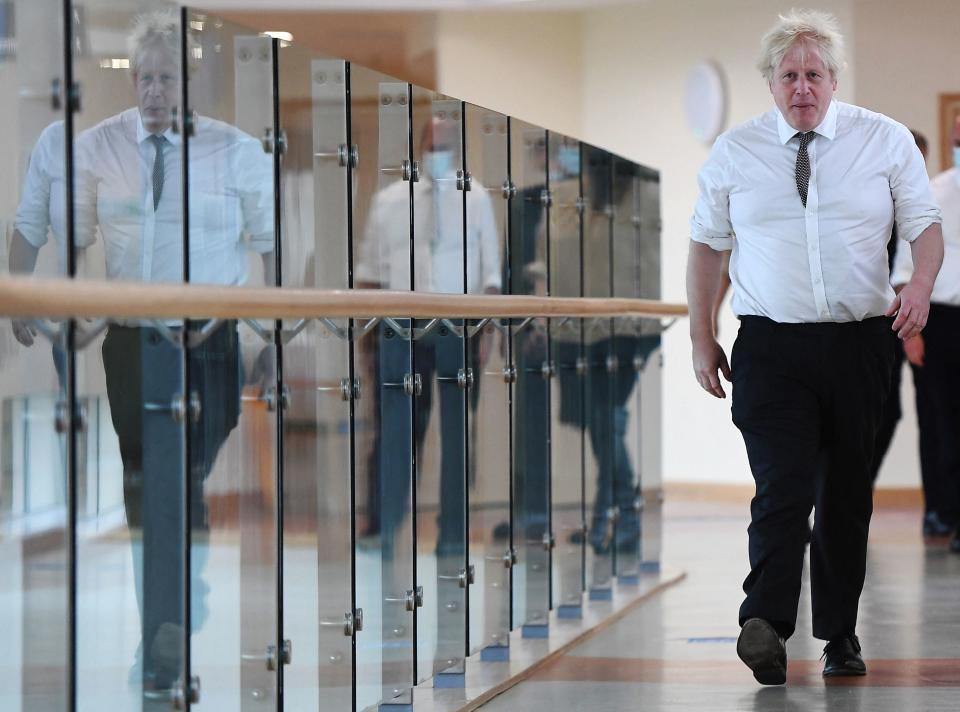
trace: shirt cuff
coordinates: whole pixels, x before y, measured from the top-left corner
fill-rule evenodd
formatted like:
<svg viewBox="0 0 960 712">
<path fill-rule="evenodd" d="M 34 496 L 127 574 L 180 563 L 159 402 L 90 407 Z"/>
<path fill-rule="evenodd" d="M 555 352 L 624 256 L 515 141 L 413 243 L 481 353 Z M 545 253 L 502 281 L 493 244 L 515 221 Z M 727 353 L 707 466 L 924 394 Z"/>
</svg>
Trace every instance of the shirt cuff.
<svg viewBox="0 0 960 712">
<path fill-rule="evenodd" d="M 263 254 L 271 252 L 274 250 L 274 235 L 272 231 L 249 237 L 249 249 L 257 253 Z"/>
<path fill-rule="evenodd" d="M 25 223 L 15 222 L 14 229 L 21 234 L 28 243 L 34 247 L 39 249 L 45 245 L 48 239 L 48 231 L 45 225 L 43 228 L 33 226 Z"/>
<path fill-rule="evenodd" d="M 899 237 L 909 243 L 912 243 L 925 230 L 933 224 L 942 224 L 942 219 L 939 216 L 935 217 L 926 217 L 919 219 L 907 220 L 902 223 L 897 223 L 897 233 Z"/>
<path fill-rule="evenodd" d="M 712 249 L 716 251 L 728 251 L 732 250 L 733 244 L 733 238 L 728 236 L 711 236 L 703 234 L 691 234 L 691 239 L 696 242 L 707 245 Z"/>
</svg>

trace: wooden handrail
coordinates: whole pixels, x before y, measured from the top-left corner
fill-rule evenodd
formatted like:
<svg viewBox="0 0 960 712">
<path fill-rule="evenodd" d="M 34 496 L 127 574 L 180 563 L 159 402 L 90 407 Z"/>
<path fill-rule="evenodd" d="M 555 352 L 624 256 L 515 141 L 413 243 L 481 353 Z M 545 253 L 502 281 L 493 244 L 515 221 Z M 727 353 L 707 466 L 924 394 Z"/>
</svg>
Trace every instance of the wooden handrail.
<svg viewBox="0 0 960 712">
<path fill-rule="evenodd" d="M 168 319 L 191 318 L 243 319 L 375 317 L 415 318 L 554 317 L 679 317 L 687 314 L 687 305 L 642 299 L 608 298 L 573 298 L 493 295 L 457 295 L 377 290 L 330 290 L 240 287 L 90 280 L 51 279 L 16 276 L 0 277 L 0 317 L 52 318 Z"/>
</svg>

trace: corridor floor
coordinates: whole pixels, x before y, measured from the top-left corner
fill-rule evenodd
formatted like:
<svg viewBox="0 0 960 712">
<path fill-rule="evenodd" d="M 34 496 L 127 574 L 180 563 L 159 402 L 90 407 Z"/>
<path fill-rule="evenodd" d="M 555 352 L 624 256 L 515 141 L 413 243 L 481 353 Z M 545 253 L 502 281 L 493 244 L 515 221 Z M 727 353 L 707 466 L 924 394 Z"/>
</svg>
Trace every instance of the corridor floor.
<svg viewBox="0 0 960 712">
<path fill-rule="evenodd" d="M 686 579 L 635 609 L 624 618 L 538 671 L 534 676 L 484 705 L 483 711 L 513 710 L 666 712 L 676 710 L 775 712 L 925 712 L 960 710 L 960 556 L 947 552 L 945 540 L 923 541 L 920 534 L 920 515 L 917 509 L 883 508 L 875 512 L 871 533 L 866 587 L 861 602 L 859 632 L 869 673 L 864 679 L 836 679 L 826 684 L 820 675 L 822 643 L 811 637 L 809 593 L 806 567 L 797 632 L 788 643 L 788 683 L 782 687 L 760 687 L 736 657 L 737 611 L 742 595 L 739 587 L 746 572 L 747 504 L 720 504 L 668 499 L 665 508 L 663 561 L 666 566 L 687 571 Z"/>
</svg>

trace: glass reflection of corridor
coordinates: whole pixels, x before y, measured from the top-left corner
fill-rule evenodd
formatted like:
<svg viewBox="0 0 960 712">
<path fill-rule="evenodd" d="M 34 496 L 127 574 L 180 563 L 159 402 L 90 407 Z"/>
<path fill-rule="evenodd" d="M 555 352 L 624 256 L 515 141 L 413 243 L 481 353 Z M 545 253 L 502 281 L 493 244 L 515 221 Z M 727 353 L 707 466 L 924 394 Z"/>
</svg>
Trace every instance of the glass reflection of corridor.
<svg viewBox="0 0 960 712">
<path fill-rule="evenodd" d="M 0 625 L 9 653 L 0 663 L 0 710 L 14 712 L 69 710 L 409 710 L 417 690 L 442 690 L 465 702 L 470 681 L 532 655 L 520 642 L 550 645 L 634 598 L 659 567 L 661 315 L 590 318 L 398 315 L 291 318 L 150 318 L 142 312 L 110 319 L 7 319 L 0 304 L 0 566 Z M 141 0 L 122 0 L 104 14 L 66 3 L 16 1 L 20 39 L 42 24 L 49 41 L 22 41 L 0 61 L 0 89 L 9 100 L 11 128 L 1 139 L 18 172 L 0 188 L 1 270 L 88 284 L 193 285 L 301 290 L 387 290 L 419 295 L 659 298 L 659 173 L 554 131 L 245 28 L 205 12 Z M 83 91 L 50 94 L 73 77 Z"/>
</svg>

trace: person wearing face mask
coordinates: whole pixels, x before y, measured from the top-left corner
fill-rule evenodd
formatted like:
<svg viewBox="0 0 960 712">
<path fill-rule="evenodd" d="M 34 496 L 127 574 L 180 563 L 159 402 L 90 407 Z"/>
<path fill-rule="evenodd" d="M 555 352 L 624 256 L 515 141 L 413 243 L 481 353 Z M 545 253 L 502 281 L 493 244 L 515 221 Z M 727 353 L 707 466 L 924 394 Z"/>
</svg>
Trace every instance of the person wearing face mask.
<svg viewBox="0 0 960 712">
<path fill-rule="evenodd" d="M 948 545 L 951 551 L 960 555 L 960 429 L 960 116 L 953 126 L 953 167 L 932 178 L 931 189 L 943 215 L 944 255 L 943 265 L 933 287 L 929 320 L 924 331 L 905 344 L 907 356 L 921 376 L 918 388 L 923 388 L 923 397 L 930 402 L 927 423 L 921 422 L 921 438 L 931 438 L 934 444 L 929 475 L 922 463 L 926 513 L 935 513 L 941 529 L 954 530 Z M 910 250 L 901 241 L 896 252 L 891 282 L 898 292 L 908 283 L 915 272 Z M 923 433 L 928 427 L 933 433 Z"/>
<path fill-rule="evenodd" d="M 408 214 L 410 195 L 408 182 L 398 180 L 379 191 L 373 198 L 355 273 L 356 287 L 456 294 L 498 294 L 502 285 L 498 234 L 488 192 L 476 180 L 465 196 L 469 218 L 464 256 L 463 216 L 465 193 L 457 189 L 459 122 L 435 116 L 424 126 L 420 138 L 422 176 L 413 184 L 414 254 L 412 285 L 410 270 L 410 224 L 396 216 Z M 436 395 L 439 401 L 440 443 L 440 508 L 436 549 L 438 556 L 463 551 L 462 518 L 455 515 L 463 500 L 463 422 L 459 389 L 448 378 L 463 366 L 463 343 L 443 325 L 415 342 L 417 372 L 421 377 L 422 391 L 414 402 L 414 440 L 418 453 L 423 446 Z M 371 450 L 368 472 L 375 473 L 367 487 L 367 525 L 360 538 L 370 542 L 377 535 L 384 550 L 389 552 L 409 498 L 404 486 L 408 479 L 393 472 L 406 464 L 398 454 L 409 449 L 402 441 L 405 414 L 390 405 L 394 392 L 375 393 L 381 424 Z M 408 362 L 407 345 L 390 327 L 381 328 L 378 349 L 365 361 L 380 373 L 379 379 L 367 374 L 368 382 L 394 380 L 399 365 Z M 472 363 L 485 363 L 490 347 L 489 333 L 467 340 L 467 347 L 477 350 L 469 359 Z M 471 409 L 476 408 L 479 379 L 475 380 L 468 396 Z M 435 392 L 431 385 L 438 376 L 444 378 Z M 367 339 L 360 348 L 373 348 Z M 466 263 L 466 281 L 464 285 L 464 259 Z"/>
</svg>

